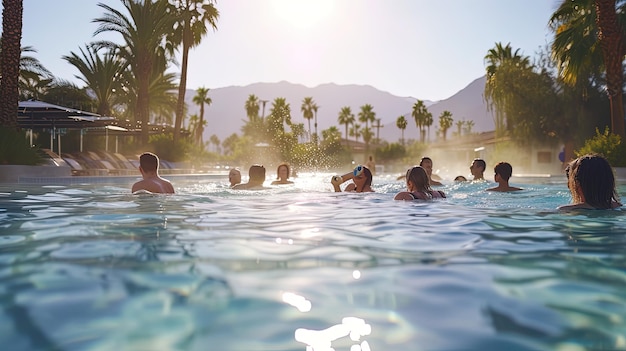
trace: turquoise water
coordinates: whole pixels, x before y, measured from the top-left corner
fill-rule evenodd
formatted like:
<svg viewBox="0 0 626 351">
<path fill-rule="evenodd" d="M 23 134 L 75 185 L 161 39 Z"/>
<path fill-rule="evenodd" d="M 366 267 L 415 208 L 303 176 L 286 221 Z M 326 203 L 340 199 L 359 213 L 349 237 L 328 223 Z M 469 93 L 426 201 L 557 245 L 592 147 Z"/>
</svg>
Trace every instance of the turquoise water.
<svg viewBox="0 0 626 351">
<path fill-rule="evenodd" d="M 626 349 L 626 218 L 622 210 L 561 214 L 553 209 L 571 200 L 563 180 L 551 182 L 512 182 L 527 189 L 510 195 L 483 191 L 494 183 L 445 185 L 448 200 L 429 202 L 400 202 L 391 200 L 405 185 L 391 176 L 375 178 L 375 194 L 331 193 L 330 175 L 301 175 L 294 186 L 275 187 L 257 192 L 232 191 L 219 181 L 189 182 L 174 180 L 178 195 L 130 196 L 130 184 L 53 186 L 21 185 L 0 186 L 0 344 L 4 350 L 328 350 L 563 350 Z"/>
</svg>

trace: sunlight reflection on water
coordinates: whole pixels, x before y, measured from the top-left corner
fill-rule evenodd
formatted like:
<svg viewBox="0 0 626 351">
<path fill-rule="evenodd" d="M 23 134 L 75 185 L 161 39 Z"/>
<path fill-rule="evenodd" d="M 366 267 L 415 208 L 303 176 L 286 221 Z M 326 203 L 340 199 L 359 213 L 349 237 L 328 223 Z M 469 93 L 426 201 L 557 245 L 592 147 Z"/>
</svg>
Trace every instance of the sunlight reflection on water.
<svg viewBox="0 0 626 351">
<path fill-rule="evenodd" d="M 449 195 L 447 200 L 428 202 L 393 202 L 393 195 L 405 186 L 393 177 L 381 177 L 371 194 L 332 193 L 328 174 L 302 174 L 293 186 L 273 187 L 256 192 L 234 191 L 220 182 L 177 184 L 177 195 L 130 196 L 128 188 L 117 186 L 42 187 L 21 185 L 0 188 L 0 344 L 19 349 L 107 350 L 111 349 L 204 350 L 209 344 L 223 350 L 327 350 L 504 349 L 535 350 L 560 348 L 623 348 L 623 322 L 626 318 L 626 220 L 622 210 L 564 214 L 554 210 L 571 199 L 563 184 L 525 184 L 522 192 L 511 194 L 485 193 L 489 183 L 448 184 L 441 188 Z"/>
</svg>

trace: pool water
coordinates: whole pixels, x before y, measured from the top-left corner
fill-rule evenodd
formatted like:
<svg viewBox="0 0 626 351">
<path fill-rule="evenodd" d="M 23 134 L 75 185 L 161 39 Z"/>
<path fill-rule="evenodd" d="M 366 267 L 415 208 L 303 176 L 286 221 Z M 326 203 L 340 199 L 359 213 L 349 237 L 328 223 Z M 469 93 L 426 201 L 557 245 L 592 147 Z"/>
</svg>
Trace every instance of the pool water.
<svg viewBox="0 0 626 351">
<path fill-rule="evenodd" d="M 571 200 L 564 180 L 547 183 L 515 181 L 526 190 L 508 194 L 483 191 L 495 183 L 450 183 L 440 188 L 448 194 L 447 200 L 427 202 L 394 202 L 393 195 L 406 187 L 392 176 L 375 177 L 374 194 L 331 193 L 330 174 L 303 174 L 291 185 L 246 192 L 227 189 L 226 180 L 174 181 L 178 194 L 131 196 L 129 184 L 53 186 L 25 185 L 0 185 L 0 344 L 3 350 L 228 350 L 247 351 L 288 350 L 561 350 L 626 349 L 626 218 L 623 210 L 558 213 L 555 208 Z"/>
</svg>

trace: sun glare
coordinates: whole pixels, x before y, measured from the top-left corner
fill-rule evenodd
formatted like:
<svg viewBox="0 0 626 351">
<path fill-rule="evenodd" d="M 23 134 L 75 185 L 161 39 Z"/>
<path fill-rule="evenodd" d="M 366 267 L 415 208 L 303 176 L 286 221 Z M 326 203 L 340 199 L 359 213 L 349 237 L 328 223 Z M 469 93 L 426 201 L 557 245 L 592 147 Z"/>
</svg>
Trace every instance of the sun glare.
<svg viewBox="0 0 626 351">
<path fill-rule="evenodd" d="M 333 9 L 334 0 L 272 0 L 272 6 L 277 16 L 295 27 L 304 29 L 312 27 L 330 16 Z"/>
</svg>

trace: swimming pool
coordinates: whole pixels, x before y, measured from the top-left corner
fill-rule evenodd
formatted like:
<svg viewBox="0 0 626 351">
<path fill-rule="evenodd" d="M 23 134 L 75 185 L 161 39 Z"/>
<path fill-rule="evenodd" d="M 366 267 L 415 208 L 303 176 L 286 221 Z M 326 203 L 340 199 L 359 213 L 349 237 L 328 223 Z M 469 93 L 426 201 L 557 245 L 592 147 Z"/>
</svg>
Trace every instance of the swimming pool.
<svg viewBox="0 0 626 351">
<path fill-rule="evenodd" d="M 132 196 L 129 184 L 75 185 L 0 185 L 0 344 L 6 350 L 331 350 L 545 350 L 626 349 L 626 221 L 622 210 L 561 214 L 553 209 L 571 200 L 563 179 L 548 184 L 511 182 L 527 190 L 509 194 L 483 192 L 491 183 L 448 184 L 442 188 L 450 198 L 433 202 L 401 202 L 391 200 L 405 185 L 391 176 L 374 178 L 375 194 L 332 193 L 329 174 L 301 174 L 294 186 L 275 187 L 257 192 L 234 191 L 226 188 L 226 181 L 175 181 L 178 194 L 171 196 Z"/>
</svg>

